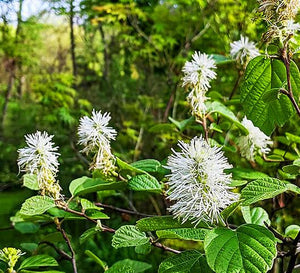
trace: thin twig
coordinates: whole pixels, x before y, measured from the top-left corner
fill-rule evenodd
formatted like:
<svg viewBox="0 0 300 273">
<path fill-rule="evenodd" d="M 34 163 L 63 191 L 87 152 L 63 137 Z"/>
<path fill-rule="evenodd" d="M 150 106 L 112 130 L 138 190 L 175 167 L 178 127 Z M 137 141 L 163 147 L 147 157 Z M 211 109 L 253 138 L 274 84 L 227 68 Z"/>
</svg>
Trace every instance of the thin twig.
<svg viewBox="0 0 300 273">
<path fill-rule="evenodd" d="M 97 221 L 98 220 L 93 219 L 88 216 L 83 212 L 79 212 L 71 209 L 65 206 L 61 206 L 59 207 L 63 209 L 66 211 L 79 216 L 83 217 L 92 222 L 98 224 Z M 180 251 L 173 249 L 163 245 L 160 243 L 155 242 L 151 242 L 152 244 L 152 245 L 165 250 L 166 251 L 172 252 L 177 254 L 181 252 Z M 107 226 L 101 224 L 101 226 L 100 227 L 103 232 L 115 233 L 116 231 L 116 230 Z M 74 273 L 78 273 L 76 272 L 74 271 Z"/>
<path fill-rule="evenodd" d="M 289 36 L 286 40 L 284 44 L 284 46 L 281 52 L 281 57 L 284 64 L 286 68 L 287 85 L 287 89 L 289 90 L 280 89 L 280 92 L 288 96 L 297 112 L 297 113 L 300 117 L 300 111 L 299 107 L 296 102 L 294 97 L 291 83 L 290 72 L 290 57 L 289 53 L 288 42 L 291 37 Z"/>
<path fill-rule="evenodd" d="M 170 252 L 177 254 L 181 253 L 181 251 L 173 249 L 162 244 L 158 242 L 152 242 L 152 245 L 156 247 L 164 250 Z"/>
<path fill-rule="evenodd" d="M 229 100 L 231 100 L 235 93 L 238 87 L 240 81 L 243 74 L 243 71 L 241 70 L 238 71 L 238 76 L 235 83 L 233 88 L 229 97 Z"/>
<path fill-rule="evenodd" d="M 76 262 L 75 253 L 72 247 L 70 240 L 67 235 L 65 231 L 61 226 L 61 223 L 56 217 L 55 221 L 54 221 L 57 227 L 57 230 L 61 232 L 62 235 L 65 240 L 71 253 L 71 261 L 73 268 L 74 273 L 77 273 L 77 267 Z"/>
<path fill-rule="evenodd" d="M 289 98 L 293 105 L 298 115 L 300 116 L 300 109 L 297 103 L 296 102 L 294 97 L 293 94 L 288 91 L 284 89 L 280 89 L 279 92 L 285 95 Z"/>
<path fill-rule="evenodd" d="M 292 273 L 293 269 L 294 269 L 298 253 L 297 252 L 297 245 L 300 240 L 300 231 L 299 231 L 296 237 L 293 241 L 293 248 L 291 250 L 291 256 L 286 273 Z"/>
<path fill-rule="evenodd" d="M 269 225 L 264 221 L 265 226 L 274 234 L 274 236 L 283 242 L 289 244 L 293 243 L 293 242 L 290 238 L 286 237 L 283 236 L 272 227 Z"/>
<path fill-rule="evenodd" d="M 113 205 L 109 205 L 100 203 L 95 203 L 96 206 L 109 209 L 112 210 L 122 213 L 126 213 L 128 214 L 135 215 L 143 217 L 152 217 L 157 215 L 151 215 L 142 213 L 135 211 L 124 209 L 112 206 Z"/>
<path fill-rule="evenodd" d="M 55 246 L 53 243 L 46 241 L 42 241 L 38 243 L 40 244 L 39 245 L 45 244 L 53 248 L 57 253 L 58 254 L 64 259 L 67 260 L 72 261 L 72 257 L 64 251 Z"/>
</svg>

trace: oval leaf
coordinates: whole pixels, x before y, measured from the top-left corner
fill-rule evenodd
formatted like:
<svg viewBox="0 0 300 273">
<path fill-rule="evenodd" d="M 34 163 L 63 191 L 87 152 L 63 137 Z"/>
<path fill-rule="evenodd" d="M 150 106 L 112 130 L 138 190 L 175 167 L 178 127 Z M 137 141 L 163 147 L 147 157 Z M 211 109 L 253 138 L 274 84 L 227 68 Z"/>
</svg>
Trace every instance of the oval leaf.
<svg viewBox="0 0 300 273">
<path fill-rule="evenodd" d="M 159 273 L 187 273 L 191 272 L 204 273 L 213 273 L 213 272 L 209 267 L 207 264 L 205 257 L 199 251 L 195 250 L 190 250 L 192 251 L 186 251 L 176 255 L 174 255 L 167 259 L 162 262 L 159 267 Z"/>
<path fill-rule="evenodd" d="M 130 165 L 141 170 L 148 172 L 157 172 L 161 166 L 161 163 L 159 161 L 152 159 L 147 159 L 143 160 L 137 161 L 131 164 Z"/>
<path fill-rule="evenodd" d="M 40 189 L 38 184 L 37 177 L 35 174 L 25 174 L 23 177 L 23 185 L 28 188 L 32 190 L 38 190 Z"/>
<path fill-rule="evenodd" d="M 83 177 L 82 177 L 72 181 L 69 187 L 70 193 L 74 196 L 83 195 L 89 193 L 106 190 L 115 190 L 124 189 L 127 183 L 123 182 L 111 182 L 103 181 L 102 179 L 98 178 L 90 178 L 85 176 Z"/>
<path fill-rule="evenodd" d="M 136 191 L 144 191 L 157 193 L 161 193 L 162 191 L 161 185 L 160 184 L 155 177 L 148 175 L 144 175 L 138 175 L 133 177 L 128 181 L 128 185 L 129 189 Z"/>
<path fill-rule="evenodd" d="M 298 188 L 294 185 L 285 181 L 282 181 L 278 179 L 272 178 L 265 178 L 263 179 L 259 179 L 251 182 L 245 186 L 241 192 L 241 199 L 244 199 L 243 204 L 244 205 L 249 205 L 256 202 L 274 197 L 281 193 L 282 193 L 288 190 L 292 191 L 297 192 Z"/>
<path fill-rule="evenodd" d="M 55 205 L 54 200 L 49 197 L 45 196 L 34 196 L 24 201 L 26 202 L 24 202 L 22 205 L 20 212 L 21 214 L 30 216 L 42 214 L 48 210 L 49 209 L 55 207 Z"/>
<path fill-rule="evenodd" d="M 56 260 L 52 257 L 47 255 L 36 255 L 38 256 L 33 256 L 26 259 L 22 262 L 19 268 L 19 270 L 24 269 L 33 269 L 35 268 L 48 266 L 50 267 L 54 266 L 58 266 L 58 264 Z"/>
<path fill-rule="evenodd" d="M 273 234 L 267 229 L 261 226 L 250 224 L 246 224 L 239 227 L 235 231 L 225 228 L 216 228 L 207 234 L 204 242 L 204 246 L 208 264 L 216 273 L 233 273 L 237 272 L 242 273 L 263 273 L 268 271 L 272 266 L 273 260 L 276 256 L 277 251 L 276 248 L 276 240 Z"/>
<path fill-rule="evenodd" d="M 177 228 L 179 229 L 174 229 L 162 230 L 156 231 L 158 238 L 163 239 L 177 239 L 190 240 L 199 241 L 204 240 L 205 236 L 209 230 L 208 229 L 194 228 Z"/>
<path fill-rule="evenodd" d="M 147 238 L 145 233 L 138 230 L 135 226 L 131 225 L 126 225 L 121 227 L 117 230 L 113 236 L 112 242 L 112 246 L 115 248 L 119 248 L 126 247 L 143 245 L 149 242 L 149 238 Z"/>
<path fill-rule="evenodd" d="M 131 268 L 133 270 L 132 272 L 136 273 L 140 273 L 145 271 L 151 268 L 152 266 L 149 264 L 144 262 L 132 260 L 130 259 L 125 259 L 117 262 L 107 271 L 105 272 L 113 273 L 117 272 L 124 273 L 124 271 L 115 271 L 116 268 L 118 268 L 118 270 L 123 267 L 127 268 Z"/>
<path fill-rule="evenodd" d="M 136 225 L 139 230 L 144 232 L 160 230 L 176 228 L 193 227 L 195 226 L 189 222 L 186 222 L 182 224 L 178 219 L 175 219 L 171 216 L 156 216 L 154 217 L 150 217 L 141 219 L 137 221 Z M 197 227 L 208 227 L 208 225 L 204 223 L 200 223 Z"/>
<path fill-rule="evenodd" d="M 270 59 L 264 56 L 258 56 L 250 61 L 247 67 L 241 89 L 241 102 L 245 110 L 248 119 L 252 120 L 255 126 L 259 127 L 265 134 L 270 135 L 277 125 L 283 126 L 295 112 L 295 111 L 288 97 L 282 94 L 278 99 L 265 101 L 264 96 L 270 91 L 275 88 L 279 89 L 285 86 L 286 81 L 286 70 L 282 60 Z M 291 62 L 291 67 L 290 65 L 292 87 L 295 97 L 299 97 L 300 84 L 300 80 L 298 68 L 294 62 Z"/>
<path fill-rule="evenodd" d="M 260 207 L 256 207 L 251 209 L 249 206 L 244 206 L 243 205 L 242 210 L 243 217 L 246 223 L 259 225 L 261 226 L 265 226 L 265 222 L 269 225 L 271 224 L 268 213 L 262 208 Z"/>
</svg>

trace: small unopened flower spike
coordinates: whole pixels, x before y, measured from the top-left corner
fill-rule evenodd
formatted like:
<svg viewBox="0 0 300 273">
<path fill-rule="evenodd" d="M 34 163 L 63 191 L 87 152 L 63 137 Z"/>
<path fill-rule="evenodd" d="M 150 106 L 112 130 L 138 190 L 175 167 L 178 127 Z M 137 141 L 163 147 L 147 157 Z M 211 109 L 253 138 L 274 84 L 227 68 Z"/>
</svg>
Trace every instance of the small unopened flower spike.
<svg viewBox="0 0 300 273">
<path fill-rule="evenodd" d="M 85 116 L 80 119 L 80 124 L 78 130 L 79 139 L 78 143 L 84 146 L 82 152 L 89 153 L 94 153 L 94 159 L 91 165 L 91 169 L 95 169 L 99 170 L 106 176 L 110 175 L 115 169 L 115 164 L 114 166 L 115 159 L 111 152 L 110 141 L 115 139 L 117 134 L 116 130 L 108 126 L 108 124 L 111 118 L 109 113 L 106 112 L 102 114 L 101 111 L 96 111 L 93 109 L 91 117 Z"/>
<path fill-rule="evenodd" d="M 13 270 L 20 256 L 24 255 L 20 249 L 17 249 L 9 247 L 8 248 L 4 248 L 1 250 L 0 251 L 0 260 L 1 260 L 7 264 L 9 268 L 8 267 L 8 272 L 17 272 Z"/>
<path fill-rule="evenodd" d="M 229 205 L 238 200 L 238 195 L 230 191 L 231 174 L 224 174 L 224 170 L 232 167 L 228 162 L 221 149 L 215 146 L 211 147 L 202 137 L 194 137 L 189 144 L 179 140 L 180 151 L 173 151 L 173 153 L 168 159 L 166 168 L 172 172 L 168 175 L 169 181 L 168 198 L 175 203 L 168 209 L 173 213 L 176 218 L 180 218 L 183 222 L 190 220 L 196 225 L 202 221 L 211 222 L 217 222 L 221 220 L 220 212 Z"/>
<path fill-rule="evenodd" d="M 272 145 L 273 143 L 270 138 L 266 135 L 257 127 L 253 125 L 252 121 L 247 119 L 247 117 L 244 117 L 243 121 L 242 119 L 242 124 L 249 132 L 248 136 L 243 136 L 239 137 L 238 141 L 238 145 L 242 156 L 251 161 L 254 161 L 257 154 L 264 155 L 262 154 L 267 154 L 270 152 L 270 148 L 268 146 Z"/>
<path fill-rule="evenodd" d="M 38 184 L 42 195 L 47 195 L 55 199 L 60 199 L 62 198 L 60 185 L 58 183 L 55 178 L 57 174 L 59 165 L 58 158 L 60 154 L 57 152 L 58 148 L 53 145 L 55 145 L 52 141 L 54 135 L 48 135 L 48 132 L 43 132 L 37 131 L 36 133 L 32 134 L 25 135 L 27 147 L 19 149 L 18 152 L 19 153 L 18 160 L 19 169 L 24 172 L 37 175 Z"/>
<path fill-rule="evenodd" d="M 232 42 L 230 45 L 231 47 L 230 53 L 233 58 L 234 58 L 242 64 L 255 57 L 259 55 L 260 55 L 259 51 L 256 47 L 254 42 L 249 41 L 249 38 L 241 35 L 241 36 L 240 40 Z"/>
</svg>

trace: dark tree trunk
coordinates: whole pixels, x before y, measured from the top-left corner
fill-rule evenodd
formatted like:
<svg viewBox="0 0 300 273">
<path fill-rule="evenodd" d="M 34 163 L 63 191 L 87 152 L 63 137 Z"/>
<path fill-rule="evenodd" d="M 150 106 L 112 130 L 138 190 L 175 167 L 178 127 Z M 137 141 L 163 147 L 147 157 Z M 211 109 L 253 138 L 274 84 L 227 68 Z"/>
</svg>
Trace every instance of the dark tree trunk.
<svg viewBox="0 0 300 273">
<path fill-rule="evenodd" d="M 5 99 L 4 104 L 2 109 L 1 122 L 1 134 L 3 134 L 4 130 L 4 123 L 6 118 L 8 106 L 9 101 L 12 93 L 13 87 L 15 81 L 17 66 L 17 61 L 13 56 L 8 60 L 6 69 L 8 73 L 9 73 L 7 86 L 5 94 Z M 15 40 L 15 44 L 19 44 L 19 39 L 22 21 L 22 15 L 23 1 L 25 0 L 19 0 L 19 8 L 17 14 L 17 23 Z M 4 20 L 5 24 L 6 23 L 8 21 Z"/>
<path fill-rule="evenodd" d="M 77 74 L 77 68 L 75 50 L 76 46 L 75 44 L 74 27 L 74 5 L 73 0 L 70 0 L 70 16 L 69 14 L 70 31 L 71 53 L 72 67 L 74 79 L 76 78 Z"/>
<path fill-rule="evenodd" d="M 103 44 L 104 50 L 103 49 L 104 58 L 104 62 L 103 77 L 106 81 L 107 80 L 109 68 L 109 58 L 107 50 L 107 45 L 105 37 L 105 34 L 101 23 L 99 23 L 99 30 Z"/>
</svg>

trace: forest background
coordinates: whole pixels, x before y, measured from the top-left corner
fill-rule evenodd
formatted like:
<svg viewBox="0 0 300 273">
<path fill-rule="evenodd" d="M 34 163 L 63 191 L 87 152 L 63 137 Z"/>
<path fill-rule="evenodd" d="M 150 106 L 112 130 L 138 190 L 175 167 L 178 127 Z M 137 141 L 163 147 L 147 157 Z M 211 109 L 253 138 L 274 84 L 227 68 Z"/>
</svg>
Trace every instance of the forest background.
<svg viewBox="0 0 300 273">
<path fill-rule="evenodd" d="M 230 43 L 245 35 L 262 47 L 261 37 L 265 29 L 264 21 L 256 20 L 257 0 L 171 0 L 101 1 L 97 0 L 33 1 L 23 0 L 15 1 L 3 0 L 0 4 L 0 162 L 0 249 L 6 246 L 24 247 L 29 249 L 29 243 L 36 242 L 51 232 L 51 227 L 46 227 L 38 234 L 32 227 L 28 230 L 10 226 L 10 218 L 19 208 L 22 202 L 34 193 L 23 187 L 16 162 L 18 149 L 25 145 L 23 135 L 44 129 L 55 136 L 55 142 L 60 148 L 60 170 L 58 179 L 65 190 L 73 179 L 89 174 L 88 168 L 89 160 L 80 154 L 76 135 L 80 116 L 90 115 L 92 108 L 113 113 L 111 123 L 118 132 L 117 141 L 111 143 L 114 153 L 127 162 L 148 158 L 164 161 L 179 139 L 201 134 L 202 126 L 190 126 L 181 131 L 175 122 L 190 119 L 190 111 L 181 79 L 183 65 L 195 50 L 218 55 L 219 61 L 218 79 L 213 82 L 209 97 L 223 102 L 237 114 L 242 109 L 237 88 L 240 76 L 235 63 L 229 57 Z M 89 272 L 94 263 L 83 251 L 89 249 L 111 264 L 123 258 L 147 259 L 125 249 L 117 250 L 110 248 L 110 235 L 102 235 L 97 239 L 87 241 L 84 248 L 76 247 L 83 259 L 78 259 L 82 272 Z M 132 195 L 129 191 L 127 196 L 107 197 L 108 203 L 125 208 L 134 203 L 138 210 L 150 214 L 166 214 L 165 204 L 158 197 L 145 194 Z M 290 223 L 297 210 L 291 207 L 275 217 L 279 228 Z M 274 136 L 286 130 L 299 136 L 299 121 L 291 120 L 283 128 L 275 129 Z M 117 227 L 122 223 L 134 221 L 130 215 L 112 213 L 110 222 Z M 253 168 L 249 162 L 240 160 L 235 150 L 228 149 L 226 153 L 237 166 Z M 147 261 L 153 265 L 153 272 L 167 254 L 158 249 Z M 67 224 L 67 229 L 74 238 L 79 237 L 87 227 L 74 223 Z M 297 156 L 285 150 L 285 156 L 293 161 Z M 260 164 L 260 171 L 271 167 Z M 52 254 L 53 250 L 45 247 L 43 251 Z M 180 241 L 170 243 L 180 248 Z M 27 12 L 31 5 L 42 5 L 32 7 L 33 12 Z M 272 153 L 283 154 L 279 148 Z M 230 127 L 229 121 L 222 125 Z M 298 54 L 293 58 L 298 63 Z"/>
</svg>

